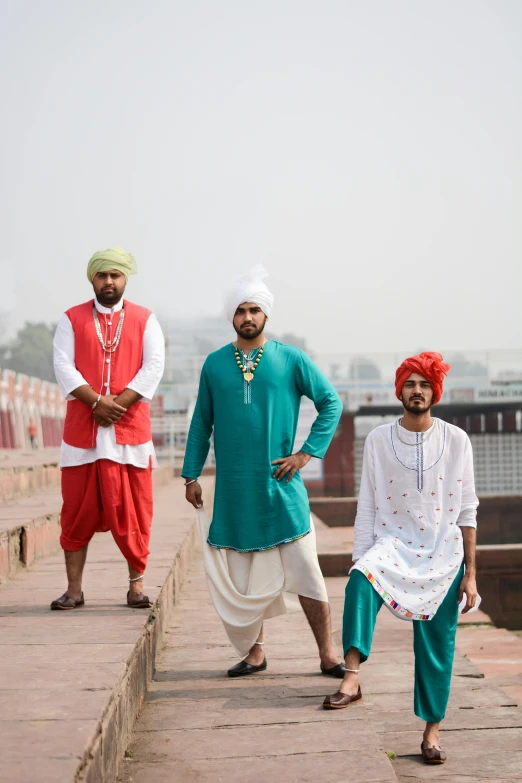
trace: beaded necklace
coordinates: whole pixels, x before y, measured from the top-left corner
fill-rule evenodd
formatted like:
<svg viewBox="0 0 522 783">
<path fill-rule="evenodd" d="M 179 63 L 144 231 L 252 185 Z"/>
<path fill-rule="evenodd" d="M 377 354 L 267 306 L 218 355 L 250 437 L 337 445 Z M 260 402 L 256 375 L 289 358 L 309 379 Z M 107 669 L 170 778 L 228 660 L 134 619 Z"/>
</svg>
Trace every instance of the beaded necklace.
<svg viewBox="0 0 522 783">
<path fill-rule="evenodd" d="M 236 362 L 243 375 L 244 397 L 244 403 L 249 405 L 252 401 L 251 382 L 254 377 L 254 373 L 260 363 L 264 349 L 264 345 L 259 348 L 252 350 L 247 354 L 241 349 L 235 348 L 235 354 Z M 240 356 L 241 351 L 242 357 Z"/>
<path fill-rule="evenodd" d="M 102 335 L 101 327 L 96 307 L 93 307 L 93 316 L 96 333 L 102 349 L 106 353 L 114 353 L 118 347 L 121 337 L 125 315 L 124 307 L 122 307 L 114 340 L 105 342 Z"/>
<path fill-rule="evenodd" d="M 259 364 L 263 355 L 264 346 L 261 346 L 254 362 L 253 363 L 251 358 L 252 352 L 246 357 L 243 351 L 244 363 L 243 365 L 237 346 L 235 349 L 235 357 L 238 365 L 243 374 L 244 380 L 249 383 L 253 380 L 255 371 Z"/>
</svg>

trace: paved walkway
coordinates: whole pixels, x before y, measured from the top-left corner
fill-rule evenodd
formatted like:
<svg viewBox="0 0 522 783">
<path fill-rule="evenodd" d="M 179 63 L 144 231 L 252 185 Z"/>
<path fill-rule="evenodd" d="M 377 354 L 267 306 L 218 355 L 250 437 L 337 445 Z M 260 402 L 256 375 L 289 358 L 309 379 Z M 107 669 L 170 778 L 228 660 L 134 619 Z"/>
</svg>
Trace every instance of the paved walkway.
<svg viewBox="0 0 522 783">
<path fill-rule="evenodd" d="M 366 783 L 438 781 L 449 783 L 503 783 L 522 780 L 522 712 L 511 698 L 482 675 L 478 668 L 462 654 L 456 655 L 453 689 L 441 743 L 450 757 L 445 766 L 428 768 L 421 763 L 419 752 L 423 723 L 413 715 L 413 677 L 412 626 L 395 618 L 384 609 L 380 612 L 372 654 L 362 671 L 363 702 L 338 712 L 326 712 L 319 707 L 325 694 L 335 691 L 337 682 L 319 674 L 313 638 L 296 600 L 291 598 L 295 611 L 267 623 L 265 633 L 268 671 L 236 681 L 226 677 L 226 668 L 237 662 L 209 599 L 200 561 L 195 564 L 171 619 L 167 644 L 158 659 L 156 673 L 135 729 L 119 779 L 121 783 L 178 781 L 184 783 L 346 783 L 357 779 Z M 340 644 L 340 628 L 345 582 L 342 578 L 327 579 L 332 608 L 335 640 Z M 475 632 L 471 626 L 458 631 L 464 635 Z M 396 753 L 396 759 L 390 762 L 385 751 Z"/>
<path fill-rule="evenodd" d="M 66 586 L 63 553 L 36 561 L 32 568 L 20 572 L 0 587 L 0 781 L 10 783 L 72 783 L 77 779 L 97 783 L 115 780 L 117 760 L 123 756 L 127 736 L 140 706 L 155 645 L 160 642 L 163 628 L 157 623 L 165 622 L 179 584 L 177 573 L 180 554 L 186 551 L 185 561 L 191 554 L 187 539 L 195 540 L 194 517 L 186 503 L 181 482 L 176 481 L 155 490 L 155 517 L 152 529 L 151 552 L 145 583 L 146 592 L 157 604 L 152 611 L 128 609 L 125 602 L 128 576 L 126 565 L 110 534 L 97 534 L 90 545 L 84 584 L 86 607 L 68 612 L 50 612 L 50 601 L 62 594 Z M 43 502 L 42 495 L 20 501 L 21 506 Z"/>
</svg>

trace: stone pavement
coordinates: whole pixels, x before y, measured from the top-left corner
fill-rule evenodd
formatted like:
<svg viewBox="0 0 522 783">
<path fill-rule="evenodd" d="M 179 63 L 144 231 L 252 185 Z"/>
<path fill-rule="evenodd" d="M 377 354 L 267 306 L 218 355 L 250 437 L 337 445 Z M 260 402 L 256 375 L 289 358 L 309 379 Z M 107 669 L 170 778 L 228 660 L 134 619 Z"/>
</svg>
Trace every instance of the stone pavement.
<svg viewBox="0 0 522 783">
<path fill-rule="evenodd" d="M 56 447 L 46 447 L 37 449 L 0 449 L 0 468 L 2 469 L 30 467 L 31 468 L 52 463 L 59 463 L 60 448 Z"/>
<path fill-rule="evenodd" d="M 443 781 L 447 783 L 503 783 L 522 780 L 522 709 L 462 654 L 456 656 L 452 694 L 441 742 L 450 757 L 447 765 L 426 768 L 418 755 L 423 723 L 413 715 L 413 674 L 412 627 L 383 609 L 379 616 L 372 655 L 361 671 L 364 701 L 339 712 L 325 712 L 320 706 L 324 696 L 335 691 L 337 682 L 319 674 L 313 638 L 295 598 L 290 598 L 294 611 L 266 623 L 265 630 L 268 671 L 235 681 L 226 677 L 226 669 L 237 662 L 208 596 L 201 562 L 197 562 L 186 581 L 167 632 L 168 643 L 158 657 L 156 669 L 120 773 L 119 783 L 162 783 L 173 781 L 184 783 L 346 783 L 355 779 L 369 783 Z M 345 578 L 328 578 L 335 638 L 339 648 Z M 397 754 L 391 762 L 385 751 Z M 461 631 L 474 633 L 471 625 Z"/>
<path fill-rule="evenodd" d="M 156 603 L 152 611 L 128 609 L 125 602 L 128 575 L 125 563 L 110 534 L 97 534 L 90 545 L 84 584 L 86 606 L 70 612 L 50 612 L 49 603 L 64 592 L 66 584 L 62 553 L 40 559 L 29 569 L 19 571 L 0 588 L 0 781 L 7 783 L 72 783 L 77 780 L 99 783 L 113 781 L 146 689 L 147 679 L 152 674 L 156 648 L 161 644 L 167 619 L 192 556 L 196 540 L 194 517 L 186 503 L 181 482 L 172 482 L 155 490 L 155 517 L 152 529 L 151 552 L 145 583 L 146 592 Z"/>
</svg>

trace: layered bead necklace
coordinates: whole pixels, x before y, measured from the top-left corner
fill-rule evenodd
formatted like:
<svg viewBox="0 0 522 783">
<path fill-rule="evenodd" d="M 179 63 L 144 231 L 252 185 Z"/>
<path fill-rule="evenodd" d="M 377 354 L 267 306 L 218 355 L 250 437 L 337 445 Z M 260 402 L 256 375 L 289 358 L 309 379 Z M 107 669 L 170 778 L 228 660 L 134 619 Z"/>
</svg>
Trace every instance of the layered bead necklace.
<svg viewBox="0 0 522 783">
<path fill-rule="evenodd" d="M 93 316 L 96 333 L 102 349 L 106 353 L 114 353 L 118 347 L 121 337 L 125 315 L 124 307 L 122 307 L 115 336 L 113 341 L 109 340 L 105 342 L 102 335 L 101 326 L 96 307 L 93 307 Z"/>
</svg>

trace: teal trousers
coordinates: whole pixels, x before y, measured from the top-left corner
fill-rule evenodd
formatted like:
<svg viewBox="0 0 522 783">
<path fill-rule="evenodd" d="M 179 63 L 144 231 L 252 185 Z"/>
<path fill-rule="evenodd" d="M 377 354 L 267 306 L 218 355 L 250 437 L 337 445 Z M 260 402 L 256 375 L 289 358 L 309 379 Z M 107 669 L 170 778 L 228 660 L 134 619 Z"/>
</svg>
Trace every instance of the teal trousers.
<svg viewBox="0 0 522 783">
<path fill-rule="evenodd" d="M 413 621 L 415 666 L 414 710 L 416 715 L 427 722 L 440 722 L 444 717 L 449 697 L 458 615 L 458 598 L 460 583 L 464 574 L 464 566 L 462 566 L 433 619 L 428 621 Z M 359 649 L 361 664 L 369 657 L 377 615 L 384 601 L 364 575 L 359 570 L 353 570 L 346 588 L 343 621 L 343 646 L 345 655 L 352 646 Z"/>
</svg>

